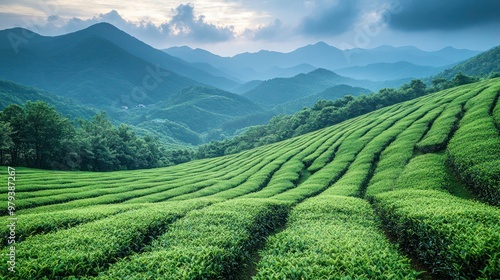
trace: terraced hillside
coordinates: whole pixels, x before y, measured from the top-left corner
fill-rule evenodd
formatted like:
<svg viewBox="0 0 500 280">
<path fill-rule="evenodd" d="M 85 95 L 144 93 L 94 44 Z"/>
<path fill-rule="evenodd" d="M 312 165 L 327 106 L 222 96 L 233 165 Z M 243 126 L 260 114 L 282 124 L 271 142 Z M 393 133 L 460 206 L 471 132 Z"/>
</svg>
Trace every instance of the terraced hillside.
<svg viewBox="0 0 500 280">
<path fill-rule="evenodd" d="M 407 279 L 424 278 L 447 279 L 500 279 L 500 164 L 500 78 L 448 90 L 379 110 L 303 136 L 229 156 L 192 162 L 167 168 L 122 172 L 98 173 L 45 171 L 17 168 L 15 196 L 17 226 L 15 231 L 16 273 L 8 272 L 9 262 L 0 261 L 0 276 L 6 279 L 251 279 Z M 2 195 L 1 236 L 9 237 L 6 191 Z M 11 250 L 4 237 L 0 245 L 4 258 Z M 7 169 L 1 168 L 2 183 L 7 186 Z"/>
</svg>

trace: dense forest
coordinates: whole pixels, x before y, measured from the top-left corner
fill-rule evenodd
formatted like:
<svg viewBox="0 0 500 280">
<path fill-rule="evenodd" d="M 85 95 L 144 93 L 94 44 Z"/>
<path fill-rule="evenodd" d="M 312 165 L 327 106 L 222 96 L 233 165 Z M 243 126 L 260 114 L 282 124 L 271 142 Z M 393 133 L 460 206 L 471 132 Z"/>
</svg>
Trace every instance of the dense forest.
<svg viewBox="0 0 500 280">
<path fill-rule="evenodd" d="M 104 113 L 96 114 L 92 119 L 88 120 L 79 119 L 72 121 L 58 113 L 55 108 L 42 101 L 32 102 L 28 100 L 23 107 L 13 104 L 6 107 L 0 113 L 0 165 L 5 164 L 40 168 L 72 170 L 104 171 L 149 168 L 172 165 L 179 162 L 171 162 L 168 158 L 183 159 L 183 151 L 166 151 L 158 140 L 150 136 L 140 137 L 127 125 L 114 126 Z"/>
</svg>

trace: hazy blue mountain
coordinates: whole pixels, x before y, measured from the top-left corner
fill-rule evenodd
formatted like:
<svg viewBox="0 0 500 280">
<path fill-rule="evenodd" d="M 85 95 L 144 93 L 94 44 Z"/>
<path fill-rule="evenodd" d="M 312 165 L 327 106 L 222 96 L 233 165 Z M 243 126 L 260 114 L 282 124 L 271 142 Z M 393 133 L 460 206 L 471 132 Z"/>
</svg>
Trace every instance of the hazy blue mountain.
<svg viewBox="0 0 500 280">
<path fill-rule="evenodd" d="M 207 85 L 209 85 L 225 89 L 232 88 L 238 85 L 238 83 L 227 78 L 218 76 L 200 69 L 176 57 L 171 56 L 160 50 L 154 48 L 141 41 L 110 24 L 106 23 L 98 23 L 86 29 L 65 36 L 74 36 L 78 37 L 87 36 L 94 36 L 106 39 L 120 46 L 127 51 L 136 56 L 146 61 L 155 65 L 158 65 L 162 68 L 192 79 Z"/>
<path fill-rule="evenodd" d="M 10 47 L 5 48 L 6 33 L 20 31 L 19 35 L 27 31 L 20 29 L 8 31 L 0 32 L 0 47 L 0 65 L 9 65 L 0 69 L 0 78 L 44 89 L 62 96 L 71 97 L 86 103 L 102 106 L 135 106 L 142 103 L 146 104 L 157 102 L 186 87 L 201 84 L 196 81 L 158 67 L 132 54 L 110 41 L 97 36 L 79 36 L 75 33 L 67 35 L 54 37 L 45 37 L 36 35 L 25 44 L 19 45 L 19 51 L 16 55 Z"/>
<path fill-rule="evenodd" d="M 68 115 L 73 118 L 91 118 L 96 113 L 100 111 L 94 107 L 86 106 L 71 98 L 65 98 L 49 92 L 35 88 L 4 80 L 0 80 L 0 110 L 1 110 L 10 104 L 16 104 L 21 106 L 28 101 L 36 101 L 40 100 L 46 102 L 52 106 L 55 106 L 56 110 L 65 116 Z"/>
<path fill-rule="evenodd" d="M 447 69 L 440 73 L 434 76 L 437 78 L 441 78 L 450 79 L 460 72 L 466 75 L 470 76 L 483 77 L 487 77 L 492 74 L 496 73 L 500 74 L 500 45 L 491 49 L 469 59 L 458 64 L 451 68 Z"/>
<path fill-rule="evenodd" d="M 218 70 L 228 74 L 232 77 L 236 77 L 240 80 L 246 81 L 257 80 L 265 80 L 280 77 L 292 77 L 298 74 L 310 72 L 318 67 L 300 62 L 293 64 L 286 64 L 286 55 L 278 52 L 261 51 L 256 54 L 246 53 L 230 57 L 222 57 L 214 54 L 202 49 L 193 49 L 186 46 L 181 47 L 174 47 L 163 50 L 167 53 L 192 63 L 207 63 L 217 68 Z M 281 56 L 280 63 L 275 63 L 273 56 Z M 270 64 L 264 61 L 269 58 Z M 279 66 L 284 64 L 288 66 Z M 254 59 L 260 61 L 252 61 Z"/>
<path fill-rule="evenodd" d="M 329 88 L 319 93 L 300 98 L 296 100 L 283 104 L 276 106 L 275 110 L 281 113 L 292 114 L 300 110 L 305 107 L 312 107 L 317 101 L 322 100 L 335 100 L 341 98 L 346 95 L 358 96 L 358 95 L 370 93 L 370 90 L 363 88 L 357 87 L 353 87 L 346 85 L 338 85 Z"/>
<path fill-rule="evenodd" d="M 382 63 L 370 64 L 366 66 L 358 66 L 336 69 L 335 72 L 341 75 L 357 79 L 366 79 L 376 81 L 382 81 L 399 79 L 410 78 L 418 78 L 431 76 L 443 71 L 446 67 L 421 66 L 404 61 L 393 63 Z"/>
<path fill-rule="evenodd" d="M 193 49 L 187 46 L 182 46 L 178 47 L 173 47 L 162 50 L 166 53 L 191 63 L 200 62 L 207 63 L 215 67 L 225 66 L 223 64 L 227 62 L 231 59 L 228 57 L 224 57 L 217 55 L 205 50 L 199 48 Z"/>
<path fill-rule="evenodd" d="M 404 61 L 423 66 L 432 66 L 436 67 L 445 66 L 464 60 L 476 55 L 481 52 L 448 47 L 437 51 L 425 51 L 412 46 L 401 47 L 383 46 L 382 46 L 371 49 L 353 49 L 345 52 L 347 58 L 346 62 L 348 62 L 347 67 L 354 66 L 362 66 L 370 64 L 385 62 L 388 63 L 394 63 Z"/>
<path fill-rule="evenodd" d="M 257 113 L 262 112 L 262 108 L 246 98 L 242 96 L 215 88 L 203 87 L 189 87 L 173 95 L 165 101 L 158 104 L 148 115 L 148 119 L 153 120 L 161 120 L 165 119 L 182 124 L 194 131 L 198 133 L 203 133 L 212 129 L 216 129 L 226 122 L 234 118 L 250 115 Z"/>
<path fill-rule="evenodd" d="M 355 87 L 362 87 L 374 91 L 386 87 L 397 87 L 410 80 L 404 79 L 390 81 L 376 82 L 365 80 L 358 80 L 347 77 L 341 76 L 329 70 L 320 68 L 306 74 L 300 74 L 291 78 L 276 78 L 262 82 L 258 86 L 243 94 L 247 98 L 267 108 L 271 108 L 277 105 L 287 103 L 311 95 L 319 93 L 330 87 L 343 84 Z"/>
<path fill-rule="evenodd" d="M 236 88 L 230 91 L 238 94 L 243 94 L 255 88 L 260 85 L 263 81 L 259 80 L 255 80 L 248 82 Z"/>
<path fill-rule="evenodd" d="M 469 58 L 480 52 L 449 47 L 436 51 L 424 51 L 412 46 L 404 47 L 381 46 L 371 49 L 364 49 L 356 48 L 344 51 L 322 42 L 317 43 L 299 48 L 291 52 L 285 53 L 263 50 L 253 53 L 244 53 L 229 57 L 222 57 L 200 49 L 192 49 L 185 46 L 172 48 L 164 50 L 168 53 L 190 62 L 200 62 L 207 63 L 227 73 L 244 81 L 259 79 L 268 79 L 272 77 L 282 77 L 277 73 L 269 70 L 279 68 L 284 69 L 297 67 L 297 65 L 307 64 L 315 68 L 322 68 L 332 70 L 343 68 L 380 63 L 397 63 L 403 61 L 417 65 L 437 67 L 447 66 Z M 303 69 L 301 73 L 308 73 Z"/>
<path fill-rule="evenodd" d="M 241 80 L 219 69 L 212 66 L 211 64 L 199 62 L 194 62 L 190 64 L 196 68 L 201 70 L 212 74 L 218 77 L 222 77 L 238 83 L 238 87 L 245 83 Z M 226 89 L 226 90 L 229 89 L 233 88 L 228 85 Z"/>
</svg>

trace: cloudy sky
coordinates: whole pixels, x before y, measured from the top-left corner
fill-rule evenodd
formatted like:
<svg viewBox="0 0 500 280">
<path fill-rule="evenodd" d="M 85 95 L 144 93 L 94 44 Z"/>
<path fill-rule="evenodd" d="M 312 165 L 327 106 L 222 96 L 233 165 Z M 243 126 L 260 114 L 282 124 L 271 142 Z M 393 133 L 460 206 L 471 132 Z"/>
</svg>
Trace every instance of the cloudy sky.
<svg viewBox="0 0 500 280">
<path fill-rule="evenodd" d="M 342 49 L 358 48 L 372 48 L 382 45 L 404 46 L 413 45 L 426 50 L 435 50 L 448 46 L 478 50 L 485 50 L 500 44 L 500 0 L 302 0 L 192 0 L 188 2 L 172 0 L 76 0 L 72 1 L 52 0 L 1 0 L 0 5 L 0 28 L 25 27 L 43 35 L 58 35 L 82 29 L 98 22 L 108 22 L 157 48 L 184 45 L 203 48 L 225 56 L 247 51 L 252 52 L 262 49 L 281 51 L 290 51 L 301 46 L 322 41 Z"/>
</svg>

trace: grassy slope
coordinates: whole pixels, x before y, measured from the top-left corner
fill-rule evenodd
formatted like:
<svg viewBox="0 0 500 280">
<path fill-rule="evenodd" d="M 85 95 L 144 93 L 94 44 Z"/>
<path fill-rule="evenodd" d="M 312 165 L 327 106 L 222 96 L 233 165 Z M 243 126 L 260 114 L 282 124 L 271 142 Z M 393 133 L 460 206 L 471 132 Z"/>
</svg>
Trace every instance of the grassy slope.
<svg viewBox="0 0 500 280">
<path fill-rule="evenodd" d="M 499 78 L 448 90 L 382 109 L 306 135 L 225 157 L 197 161 L 161 169 L 103 173 L 46 171 L 20 168 L 16 172 L 16 194 L 17 216 L 20 221 L 16 274 L 9 275 L 9 280 L 47 277 L 115 279 L 126 277 L 145 279 L 169 278 L 173 279 L 240 278 L 243 270 L 259 279 L 379 278 L 390 279 L 414 279 L 420 273 L 411 266 L 410 257 L 433 278 L 500 278 L 500 210 L 497 206 L 500 190 L 496 159 L 500 158 L 498 114 Z M 104 233 L 106 241 L 89 242 Z M 7 262 L 1 262 L 0 271 L 7 271 Z M 1 168 L 2 180 L 6 181 L 6 169 Z M 2 209 L 6 209 L 6 197 L 3 193 Z M 5 229 L 7 221 L 5 216 L 0 222 Z M 130 227 L 127 221 L 138 221 Z"/>
</svg>

